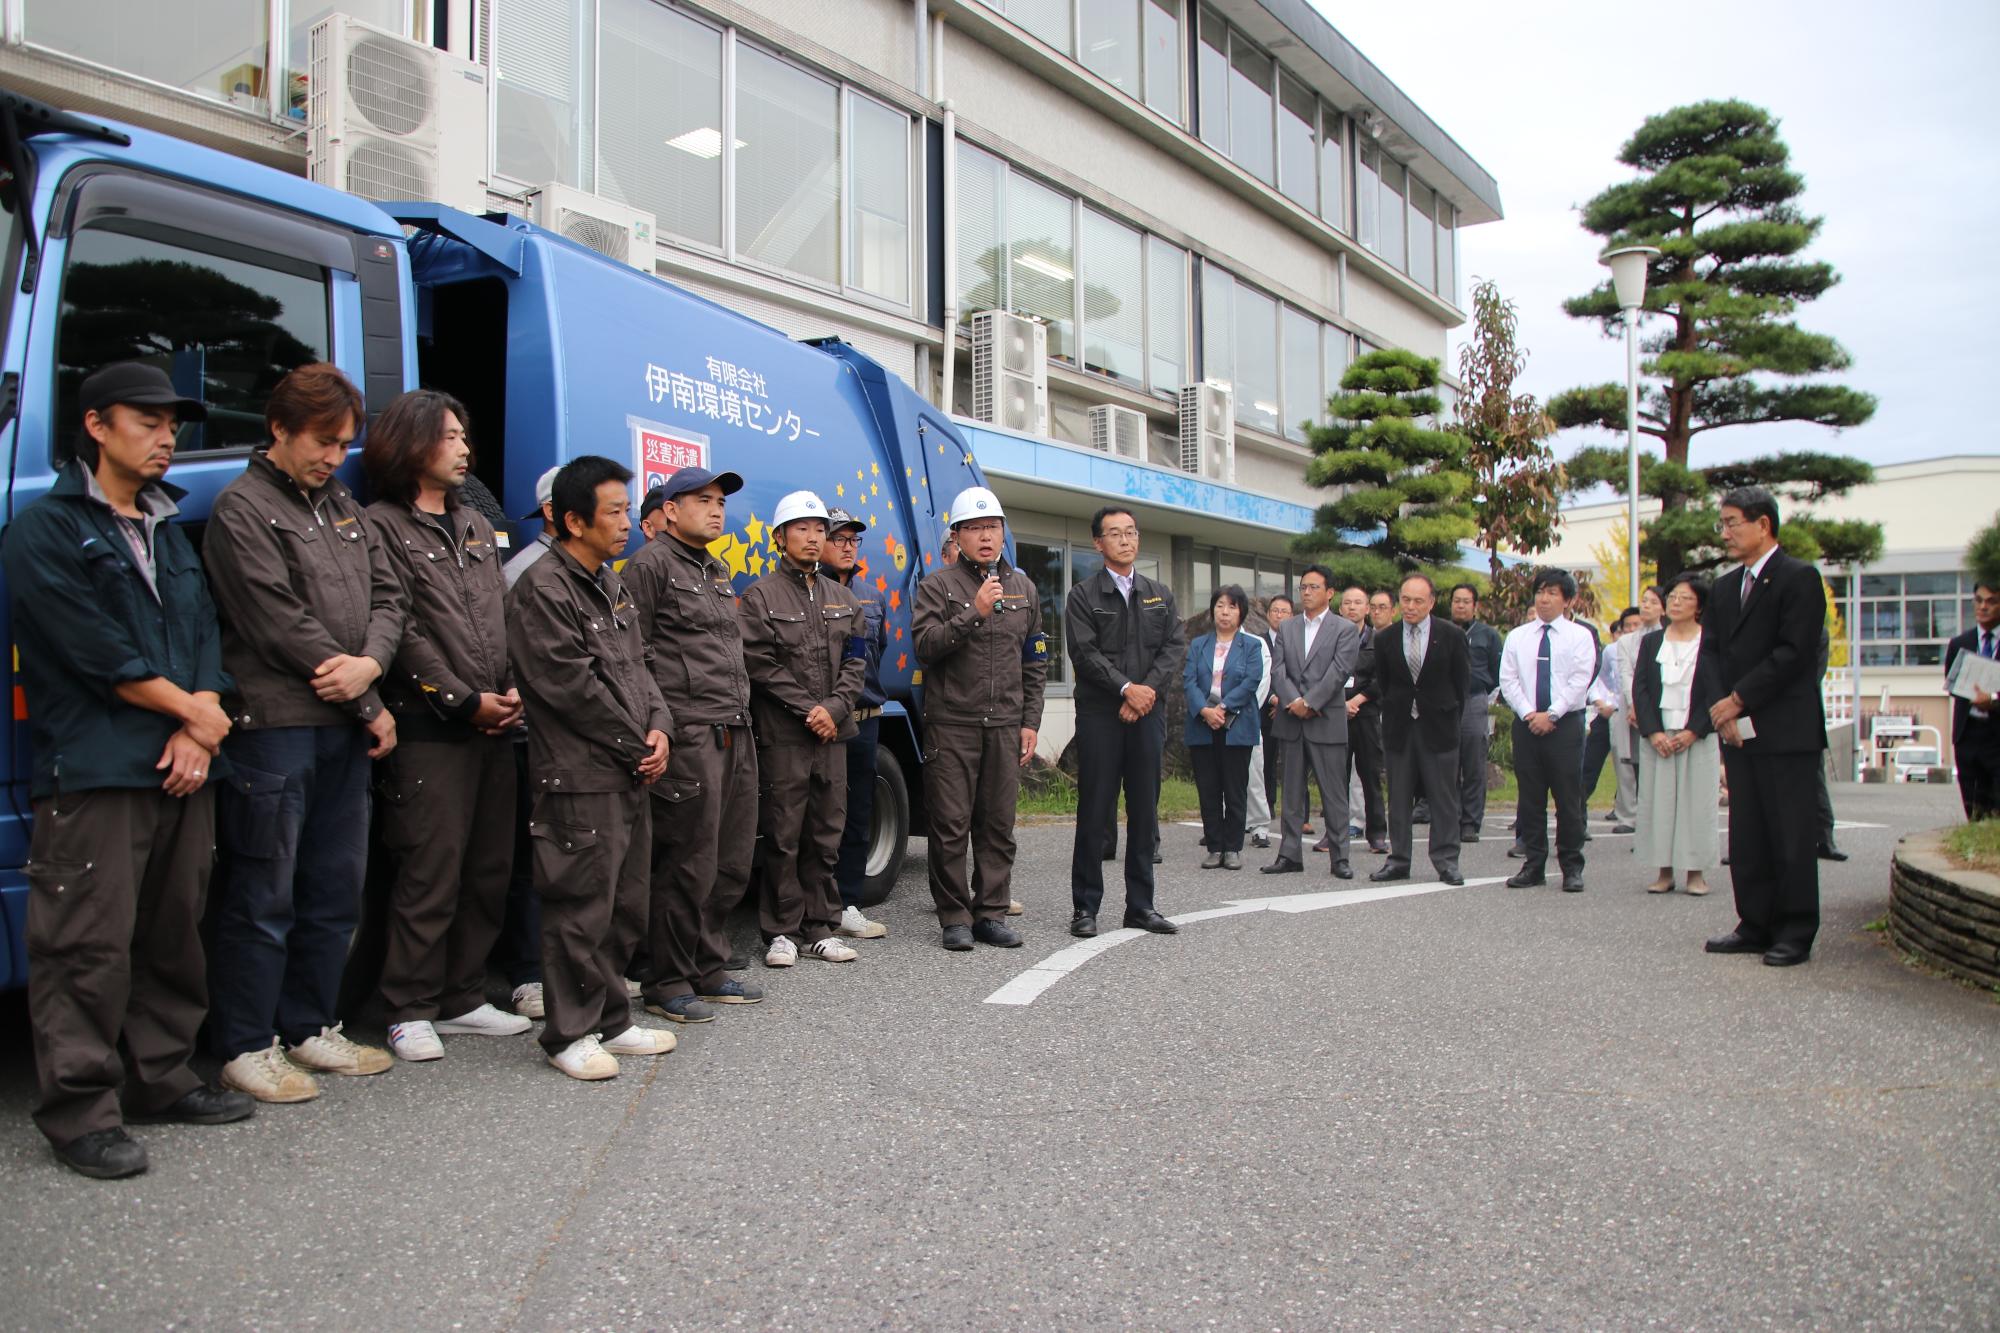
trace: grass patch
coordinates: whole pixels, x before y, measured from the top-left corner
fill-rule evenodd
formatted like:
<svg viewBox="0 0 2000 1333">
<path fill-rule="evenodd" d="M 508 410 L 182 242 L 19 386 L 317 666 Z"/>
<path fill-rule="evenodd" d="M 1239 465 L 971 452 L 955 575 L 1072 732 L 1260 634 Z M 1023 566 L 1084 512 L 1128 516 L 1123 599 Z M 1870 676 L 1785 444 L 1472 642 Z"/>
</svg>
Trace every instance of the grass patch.
<svg viewBox="0 0 2000 1333">
<path fill-rule="evenodd" d="M 1038 790 L 1023 789 L 1017 801 L 1017 814 L 1050 817 L 1075 817 L 1078 802 L 1076 786 L 1064 776 L 1059 781 L 1052 775 Z M 1199 817 L 1199 797 L 1192 779 L 1169 775 L 1163 779 L 1159 804 L 1159 817 L 1164 821 Z M 1124 797 L 1121 792 L 1118 816 L 1124 816 Z"/>
<path fill-rule="evenodd" d="M 1889 929 L 1890 919 L 1888 915 L 1884 914 L 1864 924 L 1862 928 L 1865 932 L 1874 933 L 1884 933 Z"/>
<path fill-rule="evenodd" d="M 1955 863 L 1964 868 L 2000 873 L 2000 819 L 1987 819 L 1951 828 L 1945 833 L 1942 844 L 1946 853 Z"/>
</svg>

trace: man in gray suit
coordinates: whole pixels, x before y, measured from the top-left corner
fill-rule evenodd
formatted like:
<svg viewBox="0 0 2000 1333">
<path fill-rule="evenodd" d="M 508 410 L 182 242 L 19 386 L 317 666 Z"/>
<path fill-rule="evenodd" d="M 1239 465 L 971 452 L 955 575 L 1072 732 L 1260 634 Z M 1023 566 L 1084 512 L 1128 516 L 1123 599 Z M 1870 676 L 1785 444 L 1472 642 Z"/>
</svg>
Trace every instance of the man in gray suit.
<svg viewBox="0 0 2000 1333">
<path fill-rule="evenodd" d="M 1307 811 L 1306 776 L 1309 764 L 1321 791 L 1324 826 L 1332 837 L 1332 874 L 1350 880 L 1353 874 L 1348 857 L 1348 791 L 1346 779 L 1347 715 L 1343 693 L 1360 651 L 1361 634 L 1354 624 L 1330 611 L 1332 575 L 1321 565 L 1311 565 L 1302 573 L 1298 586 L 1300 612 L 1280 626 L 1273 645 L 1272 692 L 1279 703 L 1271 734 L 1281 751 L 1283 805 L 1281 854 L 1262 873 L 1274 874 L 1302 872 L 1302 833 Z"/>
</svg>

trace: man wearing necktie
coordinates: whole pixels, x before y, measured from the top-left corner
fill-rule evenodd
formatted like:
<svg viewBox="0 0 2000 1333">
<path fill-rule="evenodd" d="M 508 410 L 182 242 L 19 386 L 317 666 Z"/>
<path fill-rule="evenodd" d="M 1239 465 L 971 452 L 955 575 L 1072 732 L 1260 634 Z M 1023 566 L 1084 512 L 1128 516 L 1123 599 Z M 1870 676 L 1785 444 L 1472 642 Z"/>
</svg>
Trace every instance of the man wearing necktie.
<svg viewBox="0 0 2000 1333">
<path fill-rule="evenodd" d="M 1976 689 L 1973 699 L 1954 697 L 1952 737 L 1961 796 L 1967 820 L 2000 817 L 2000 708 L 1991 692 Z M 1964 651 L 1992 660 L 2000 660 L 2000 587 L 1983 580 L 1975 584 L 1973 604 L 1975 627 L 1949 642 L 1944 669 L 1949 679 L 1954 660 Z"/>
<path fill-rule="evenodd" d="M 1513 888 L 1543 885 L 1548 848 L 1547 812 L 1551 792 L 1556 805 L 1558 855 L 1565 893 L 1583 891 L 1585 813 L 1580 774 L 1586 698 L 1601 661 L 1592 633 L 1563 614 L 1577 593 L 1574 577 L 1564 570 L 1544 567 L 1533 579 L 1534 618 L 1510 632 L 1503 646 L 1500 685 L 1504 700 L 1516 716 L 1512 733 L 1519 794 L 1517 833 L 1524 852 L 1522 869 L 1506 882 Z"/>
<path fill-rule="evenodd" d="M 1470 678 L 1469 657 L 1464 633 L 1449 621 L 1434 617 L 1435 587 L 1427 576 L 1410 573 L 1399 588 L 1402 622 L 1376 636 L 1377 678 L 1382 711 L 1383 748 L 1388 776 L 1388 816 L 1391 844 L 1388 860 L 1369 878 L 1378 882 L 1408 880 L 1412 861 L 1413 813 L 1418 789 L 1430 793 L 1431 811 L 1427 845 L 1433 868 L 1445 884 L 1463 884 L 1459 868 L 1458 754 L 1460 723 Z"/>
<path fill-rule="evenodd" d="M 1775 498 L 1762 487 L 1741 487 L 1721 497 L 1718 536 L 1742 572 L 1720 576 L 1703 615 L 1701 654 L 1714 660 L 1720 697 L 1709 713 L 1720 738 L 1730 797 L 1728 813 L 1730 864 L 1739 922 L 1735 930 L 1709 940 L 1705 948 L 1714 953 L 1761 953 L 1768 966 L 1792 966 L 1807 961 L 1819 922 L 1818 818 L 1812 794 L 1827 742 L 1816 651 L 1825 616 L 1825 587 L 1819 569 L 1788 555 L 1778 546 L 1779 517 Z"/>
</svg>

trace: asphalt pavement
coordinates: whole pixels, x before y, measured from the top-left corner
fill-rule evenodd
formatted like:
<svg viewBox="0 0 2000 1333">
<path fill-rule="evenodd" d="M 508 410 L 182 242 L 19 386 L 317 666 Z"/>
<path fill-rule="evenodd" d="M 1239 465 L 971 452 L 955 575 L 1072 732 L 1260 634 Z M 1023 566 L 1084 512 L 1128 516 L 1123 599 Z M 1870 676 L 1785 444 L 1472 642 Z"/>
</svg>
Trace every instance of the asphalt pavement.
<svg viewBox="0 0 2000 1333">
<path fill-rule="evenodd" d="M 1836 791 L 1849 863 L 1823 866 L 1824 923 L 1812 963 L 1789 970 L 1701 952 L 1701 940 L 1734 924 L 1724 870 L 1711 897 L 1646 896 L 1626 838 L 1596 824 L 1585 894 L 1503 888 L 1505 835 L 1466 849 L 1467 887 L 1379 897 L 1364 877 L 1379 861 L 1357 845 L 1352 885 L 1330 878 L 1323 856 L 1298 876 L 1199 870 L 1198 830 L 1169 827 L 1158 901 L 1169 915 L 1197 915 L 1177 937 L 1106 937 L 1087 955 L 1067 936 L 1069 826 L 1024 827 L 1014 892 L 1027 903 L 1024 949 L 942 953 L 917 852 L 857 963 L 755 971 L 772 998 L 679 1033 L 681 1049 L 602 1085 L 575 1084 L 544 1065 L 532 1040 L 447 1037 L 444 1061 L 331 1084 L 319 1100 L 224 1127 L 141 1128 L 153 1169 L 129 1182 L 89 1182 L 58 1167 L 28 1117 L 34 1087 L 23 1005 L 0 1000 L 0 1326 L 392 1329 L 779 1328 L 1992 1328 L 2000 1294 L 2000 1003 L 1909 965 L 1865 926 L 1885 913 L 1893 839 L 1955 817 L 1948 788 L 1842 788 Z"/>
</svg>

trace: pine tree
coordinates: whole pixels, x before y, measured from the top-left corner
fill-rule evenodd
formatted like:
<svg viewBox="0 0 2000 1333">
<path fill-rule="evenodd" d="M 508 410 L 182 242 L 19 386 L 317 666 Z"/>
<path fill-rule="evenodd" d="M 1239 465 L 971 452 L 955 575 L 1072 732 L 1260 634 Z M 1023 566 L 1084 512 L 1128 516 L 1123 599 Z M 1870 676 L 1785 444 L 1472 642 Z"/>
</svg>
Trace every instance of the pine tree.
<svg viewBox="0 0 2000 1333">
<path fill-rule="evenodd" d="M 1305 474 L 1311 486 L 1351 486 L 1345 495 L 1318 508 L 1314 530 L 1293 540 L 1296 553 L 1326 563 L 1340 583 L 1357 582 L 1370 588 L 1395 587 L 1406 573 L 1419 570 L 1439 581 L 1447 571 L 1455 574 L 1460 544 L 1478 533 L 1472 510 L 1473 478 L 1465 470 L 1468 442 L 1456 432 L 1418 423 L 1439 417 L 1438 361 L 1399 348 L 1367 353 L 1350 365 L 1330 403 L 1334 425 L 1308 427 L 1308 440 L 1316 455 Z"/>
<path fill-rule="evenodd" d="M 1873 396 L 1817 377 L 1848 370 L 1851 358 L 1832 337 L 1803 330 L 1792 316 L 1840 281 L 1831 265 L 1802 258 L 1823 224 L 1797 207 L 1805 186 L 1768 111 L 1731 99 L 1677 108 L 1647 120 L 1621 150 L 1618 160 L 1640 174 L 1601 192 L 1583 208 L 1582 226 L 1611 245 L 1651 244 L 1663 251 L 1651 264 L 1643 318 L 1657 330 L 1644 338 L 1638 431 L 1659 441 L 1661 452 L 1642 473 L 1641 491 L 1661 499 L 1664 512 L 1645 530 L 1644 552 L 1657 560 L 1662 577 L 1717 563 L 1714 496 L 1731 485 L 1753 481 L 1797 502 L 1842 493 L 1873 477 L 1865 462 L 1836 456 L 1797 452 L 1703 471 L 1689 463 L 1695 438 L 1716 430 L 1774 422 L 1811 422 L 1838 430 L 1867 422 L 1876 408 Z M 1616 383 L 1568 390 L 1550 402 L 1550 413 L 1562 427 L 1595 426 L 1623 434 L 1626 424 L 1624 387 Z M 1576 490 L 1602 482 L 1625 491 L 1626 463 L 1623 446 L 1580 449 L 1568 466 Z M 1609 281 L 1563 306 L 1572 317 L 1599 320 L 1608 336 L 1623 336 L 1620 313 Z M 1821 536 L 1867 546 L 1867 534 L 1841 524 Z M 1845 561 L 1851 550 L 1822 546 L 1826 558 Z M 1793 515 L 1783 514 L 1789 550 Z"/>
</svg>

